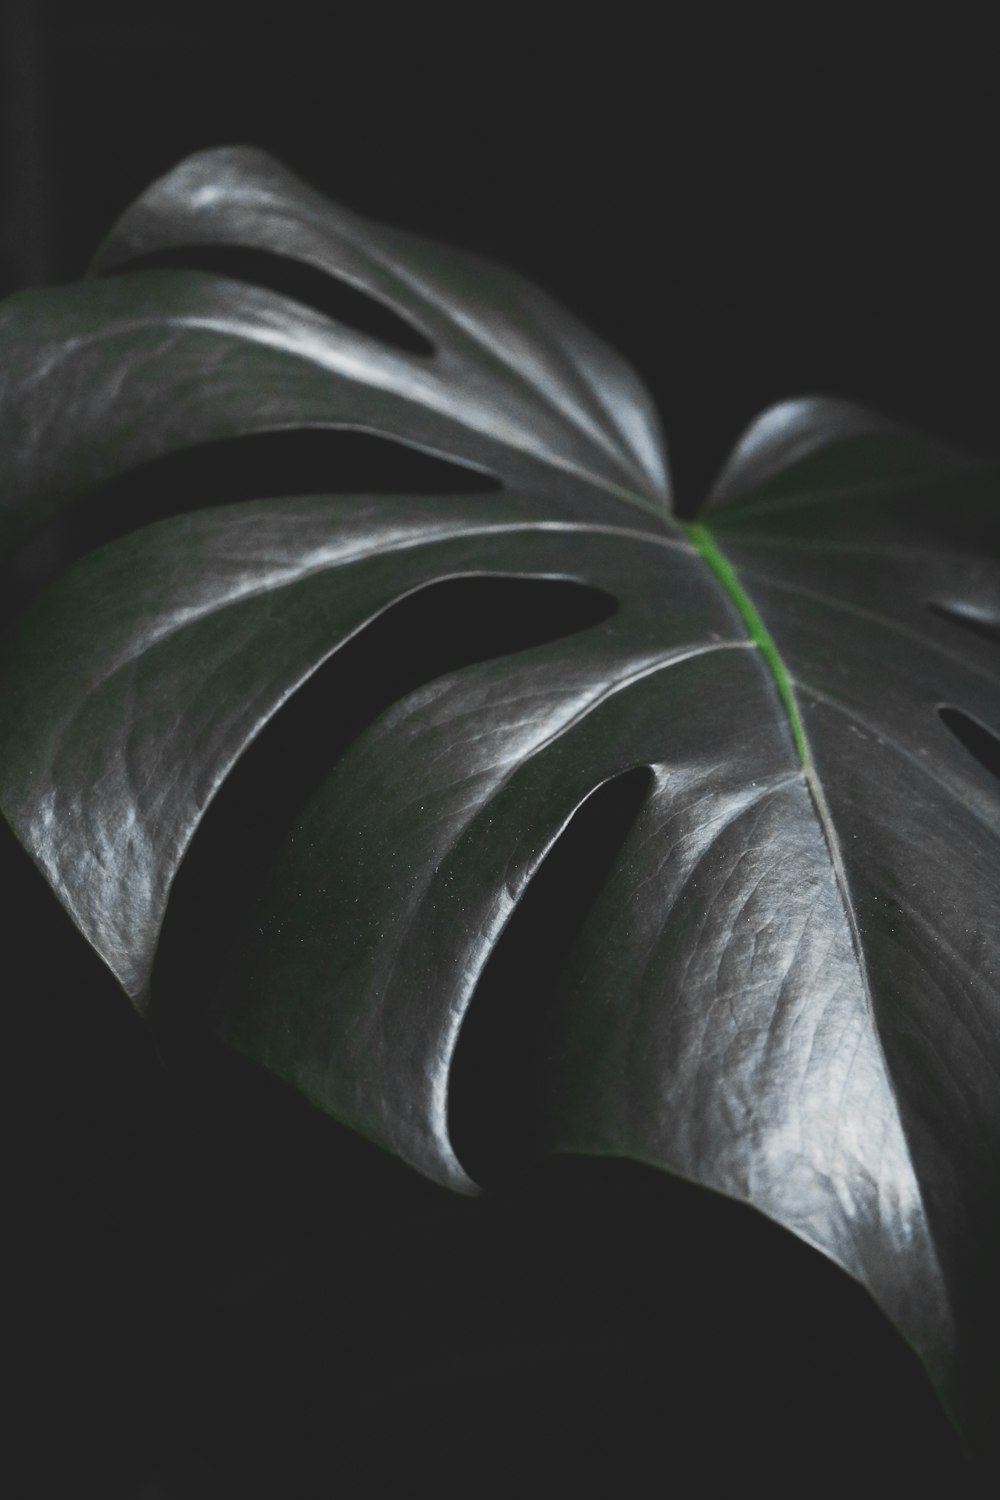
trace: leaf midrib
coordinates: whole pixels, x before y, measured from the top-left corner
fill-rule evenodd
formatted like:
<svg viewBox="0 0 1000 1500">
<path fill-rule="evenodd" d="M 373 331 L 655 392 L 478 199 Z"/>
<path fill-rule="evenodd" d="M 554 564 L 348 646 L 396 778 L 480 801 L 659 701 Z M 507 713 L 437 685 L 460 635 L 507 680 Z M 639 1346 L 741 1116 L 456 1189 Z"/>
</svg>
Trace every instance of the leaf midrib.
<svg viewBox="0 0 1000 1500">
<path fill-rule="evenodd" d="M 877 1018 L 868 966 L 838 833 L 810 752 L 799 712 L 792 679 L 775 642 L 743 586 L 735 569 L 718 547 L 709 529 L 700 523 L 679 521 L 681 528 L 737 609 L 747 629 L 749 638 L 759 649 L 773 680 L 785 711 L 804 777 L 827 848 L 849 931 L 873 1033 L 887 1083 L 895 1095 L 893 1078 Z M 916 1172 L 907 1132 L 904 1127 L 903 1132 L 940 1288 L 945 1284 L 936 1245 L 930 1233 L 922 1186 Z"/>
<path fill-rule="evenodd" d="M 718 547 L 708 528 L 701 523 L 681 521 L 680 526 L 736 608 L 747 630 L 749 638 L 758 648 L 775 684 L 779 698 L 785 710 L 800 765 L 808 773 L 809 759 L 803 729 L 789 674 L 775 642 L 759 613 L 741 584 L 733 567 Z"/>
</svg>

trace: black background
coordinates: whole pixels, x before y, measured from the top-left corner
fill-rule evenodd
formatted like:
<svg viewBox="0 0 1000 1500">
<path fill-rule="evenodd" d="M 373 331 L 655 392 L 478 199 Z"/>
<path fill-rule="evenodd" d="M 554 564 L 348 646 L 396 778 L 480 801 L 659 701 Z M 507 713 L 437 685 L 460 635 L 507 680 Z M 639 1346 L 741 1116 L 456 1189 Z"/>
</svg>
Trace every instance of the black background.
<svg viewBox="0 0 1000 1500">
<path fill-rule="evenodd" d="M 480 1201 L 453 1199 L 192 1035 L 153 1037 L 134 1017 L 8 837 L 3 849 L 11 968 L 22 974 L 6 996 L 16 1159 L 28 1168 L 10 1220 L 21 1262 L 11 1294 L 28 1327 L 16 1358 L 34 1479 L 21 1493 L 144 1497 L 621 1494 L 779 1483 L 812 1493 L 830 1476 L 963 1492 L 977 1485 L 917 1363 L 861 1291 L 823 1260 L 749 1211 L 629 1164 L 568 1162 L 510 1169 Z M 262 145 L 346 205 L 510 263 L 551 290 L 633 361 L 660 404 L 681 504 L 694 506 L 746 421 L 777 398 L 815 392 L 850 396 L 948 437 L 997 453 L 997 308 L 990 228 L 996 193 L 994 89 L 973 36 L 874 35 L 825 10 L 770 35 L 719 10 L 692 23 L 613 7 L 590 28 L 575 20 L 552 32 L 500 10 L 469 9 L 450 27 L 376 8 L 357 18 L 285 5 L 65 6 L 8 0 L 3 10 L 0 289 L 72 278 L 129 199 L 191 149 L 238 141 Z"/>
</svg>

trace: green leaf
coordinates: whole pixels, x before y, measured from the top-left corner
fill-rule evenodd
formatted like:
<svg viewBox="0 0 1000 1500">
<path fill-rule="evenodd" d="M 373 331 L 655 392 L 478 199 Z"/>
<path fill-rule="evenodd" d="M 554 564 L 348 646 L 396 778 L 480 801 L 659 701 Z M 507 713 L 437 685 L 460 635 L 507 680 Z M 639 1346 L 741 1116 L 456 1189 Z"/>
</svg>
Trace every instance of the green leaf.
<svg viewBox="0 0 1000 1500">
<path fill-rule="evenodd" d="M 194 509 L 209 497 L 178 492 L 172 514 L 90 551 L 18 616 L 0 674 L 3 809 L 76 923 L 143 1010 L 172 882 L 210 802 L 243 752 L 302 683 L 397 605 L 458 579 L 527 579 L 552 588 L 553 629 L 411 688 L 355 737 L 288 833 L 216 1009 L 220 1032 L 329 1112 L 446 1185 L 475 1190 L 449 1131 L 449 1086 L 458 1037 L 488 960 L 541 864 L 594 791 L 645 767 L 647 791 L 571 951 L 548 1021 L 540 1086 L 547 1149 L 635 1157 L 752 1204 L 830 1256 L 868 1288 L 924 1359 L 954 1411 L 973 1424 L 998 1330 L 1000 986 L 1000 658 L 1000 517 L 997 469 L 837 401 L 810 398 L 770 410 L 744 436 L 696 524 L 674 519 L 653 407 L 631 371 L 546 296 L 509 273 L 335 209 L 258 152 L 201 153 L 153 186 L 110 235 L 89 283 L 10 300 L 0 317 L 6 544 L 87 513 L 101 484 L 178 450 L 285 429 L 358 429 L 461 466 L 448 494 L 325 492 Z M 336 280 L 345 296 L 320 310 L 265 284 L 281 258 Z M 558 628 L 570 583 L 616 608 Z"/>
</svg>

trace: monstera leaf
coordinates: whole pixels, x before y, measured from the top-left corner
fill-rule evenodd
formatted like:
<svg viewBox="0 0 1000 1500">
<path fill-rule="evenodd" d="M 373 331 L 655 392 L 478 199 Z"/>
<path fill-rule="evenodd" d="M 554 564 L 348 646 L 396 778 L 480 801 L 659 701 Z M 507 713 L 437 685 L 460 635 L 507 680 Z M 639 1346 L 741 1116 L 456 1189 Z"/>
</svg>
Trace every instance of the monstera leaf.
<svg viewBox="0 0 1000 1500">
<path fill-rule="evenodd" d="M 445 1185 L 474 1189 L 449 1133 L 449 1077 L 460 1032 L 488 960 L 543 860 L 597 790 L 631 777 L 636 813 L 572 947 L 549 1018 L 540 1087 L 546 1147 L 648 1161 L 757 1206 L 858 1277 L 917 1349 L 955 1412 L 976 1407 L 998 1322 L 991 1261 L 1000 1246 L 1000 786 L 1000 517 L 997 470 L 835 400 L 802 400 L 768 411 L 739 443 L 697 523 L 675 519 L 654 409 L 632 372 L 565 312 L 515 275 L 335 209 L 267 157 L 244 149 L 201 153 L 155 184 L 116 226 L 86 283 L 10 300 L 1 322 L 4 540 L 24 564 L 37 536 L 67 536 L 117 476 L 170 454 L 270 432 L 351 428 L 453 464 L 444 492 L 303 494 L 221 505 L 183 485 L 153 525 L 139 502 L 121 537 L 88 552 L 17 616 L 3 662 L 2 798 L 7 817 L 77 925 L 143 1009 L 171 885 L 207 807 L 248 745 L 320 666 L 406 602 L 436 588 L 457 640 L 466 628 L 459 603 L 499 579 L 531 581 L 552 596 L 547 638 L 525 643 L 505 619 L 487 656 L 409 687 L 346 747 L 286 838 L 216 1009 L 221 1034 L 323 1108 Z"/>
</svg>

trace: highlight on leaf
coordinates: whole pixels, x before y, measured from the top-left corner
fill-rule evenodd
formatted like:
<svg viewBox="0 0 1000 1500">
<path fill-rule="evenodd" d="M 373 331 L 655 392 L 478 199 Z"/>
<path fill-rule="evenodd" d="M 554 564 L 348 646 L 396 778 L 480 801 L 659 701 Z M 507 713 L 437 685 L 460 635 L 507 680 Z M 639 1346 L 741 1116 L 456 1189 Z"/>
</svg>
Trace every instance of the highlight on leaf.
<svg viewBox="0 0 1000 1500">
<path fill-rule="evenodd" d="M 387 304 L 359 290 L 356 286 L 304 261 L 285 257 L 268 250 L 221 244 L 173 248 L 150 252 L 115 266 L 114 275 L 156 270 L 187 270 L 219 275 L 277 293 L 353 330 L 407 354 L 425 357 L 434 354 L 434 346 L 415 325 L 395 313 Z"/>
</svg>

